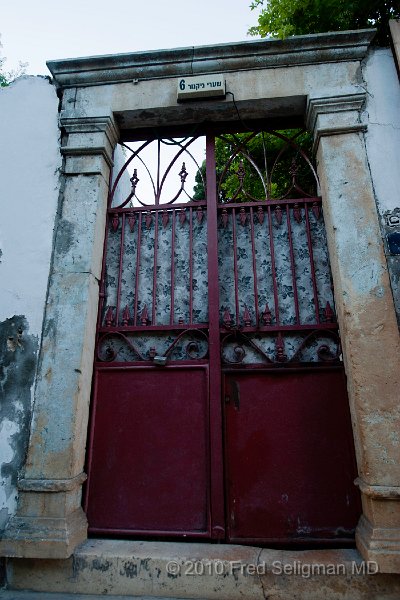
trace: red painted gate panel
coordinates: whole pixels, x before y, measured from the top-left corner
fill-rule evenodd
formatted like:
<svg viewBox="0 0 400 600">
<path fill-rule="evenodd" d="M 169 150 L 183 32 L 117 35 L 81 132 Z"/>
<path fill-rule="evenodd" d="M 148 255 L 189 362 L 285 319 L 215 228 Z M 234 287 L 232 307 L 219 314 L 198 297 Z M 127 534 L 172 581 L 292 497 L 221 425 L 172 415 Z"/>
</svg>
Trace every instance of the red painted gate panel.
<svg viewBox="0 0 400 600">
<path fill-rule="evenodd" d="M 96 381 L 95 431 L 90 469 L 90 501 L 88 505 L 88 518 L 93 532 L 137 533 L 152 532 L 191 534 L 207 533 L 209 526 L 209 507 L 208 390 L 208 376 L 206 368 L 190 368 L 163 370 L 155 375 L 152 369 L 105 369 L 98 371 Z"/>
<path fill-rule="evenodd" d="M 228 537 L 232 541 L 245 541 L 267 543 L 301 543 L 313 541 L 347 541 L 351 539 L 360 513 L 359 496 L 353 483 L 355 471 L 354 456 L 351 440 L 350 423 L 344 375 L 342 369 L 311 369 L 305 372 L 239 372 L 226 374 L 224 378 L 226 462 L 227 518 Z"/>
<path fill-rule="evenodd" d="M 247 543 L 284 544 L 351 542 L 360 511 L 352 435 L 321 204 L 307 177 L 302 181 L 306 169 L 314 177 L 315 171 L 303 150 L 295 144 L 299 131 L 290 139 L 277 132 L 278 148 L 272 144 L 272 164 L 268 170 L 267 133 L 254 131 L 246 134 L 207 135 L 205 164 L 198 164 L 193 154 L 196 138 L 138 141 L 122 170 L 111 181 L 98 319 L 92 411 L 85 504 L 91 533 L 158 537 L 204 538 Z M 140 191 L 141 179 L 152 172 L 141 156 L 153 143 L 157 166 L 150 188 Z M 192 163 L 197 178 L 191 195 L 185 187 Z M 168 165 L 162 162 L 163 146 L 176 152 Z M 217 145 L 227 164 L 217 164 L 215 154 Z M 170 176 L 175 176 L 173 187 L 164 185 Z M 289 149 L 293 155 L 279 163 Z M 125 181 L 129 191 L 118 188 Z"/>
</svg>

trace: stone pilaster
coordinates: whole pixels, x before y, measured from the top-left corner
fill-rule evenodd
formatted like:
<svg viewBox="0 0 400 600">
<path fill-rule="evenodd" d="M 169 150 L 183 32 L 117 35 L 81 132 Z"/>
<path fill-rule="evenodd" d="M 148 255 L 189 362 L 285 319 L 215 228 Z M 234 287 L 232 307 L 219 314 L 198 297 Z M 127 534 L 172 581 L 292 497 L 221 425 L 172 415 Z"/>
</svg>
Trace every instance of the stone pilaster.
<svg viewBox="0 0 400 600">
<path fill-rule="evenodd" d="M 389 21 L 389 25 L 391 37 L 393 52 L 399 76 L 400 78 L 400 19 L 393 19 Z"/>
<path fill-rule="evenodd" d="M 308 125 L 314 134 L 329 249 L 335 292 L 335 299 L 344 357 L 359 476 L 356 482 L 362 494 L 363 513 L 356 534 L 357 546 L 365 560 L 376 561 L 382 572 L 400 572 L 400 415 L 399 400 L 400 378 L 400 341 L 375 201 L 363 136 L 364 126 L 359 117 L 364 99 L 363 93 L 349 96 L 310 99 L 308 105 Z"/>
<path fill-rule="evenodd" d="M 10 521 L 0 544 L 0 555 L 22 557 L 67 558 L 87 536 L 87 522 L 81 506 L 81 487 L 87 475 L 83 474 L 98 302 L 98 287 L 101 271 L 109 177 L 113 149 L 117 141 L 118 133 L 112 116 L 87 117 L 77 114 L 61 113 L 61 125 L 65 132 L 66 144 L 61 148 L 64 155 L 64 190 L 56 226 L 54 252 L 51 268 L 36 386 L 31 434 L 24 476 L 19 483 L 19 501 L 17 513 Z"/>
</svg>

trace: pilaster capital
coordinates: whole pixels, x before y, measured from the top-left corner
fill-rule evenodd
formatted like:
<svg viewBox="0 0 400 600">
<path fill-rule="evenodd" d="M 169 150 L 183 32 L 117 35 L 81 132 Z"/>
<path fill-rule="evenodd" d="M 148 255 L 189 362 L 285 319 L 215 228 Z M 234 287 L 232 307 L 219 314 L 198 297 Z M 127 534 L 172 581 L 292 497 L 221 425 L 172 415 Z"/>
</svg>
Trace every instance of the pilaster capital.
<svg viewBox="0 0 400 600">
<path fill-rule="evenodd" d="M 75 111 L 63 110 L 60 115 L 60 124 L 65 129 L 68 134 L 75 133 L 88 133 L 105 132 L 111 144 L 117 142 L 119 135 L 119 131 L 113 116 L 111 113 L 103 115 L 90 116 L 83 114 L 79 111 Z"/>
<path fill-rule="evenodd" d="M 367 129 L 366 124 L 362 122 L 360 114 L 365 102 L 366 96 L 365 92 L 330 97 L 308 98 L 307 104 L 306 121 L 307 127 L 314 135 L 314 151 L 316 151 L 321 137 L 364 131 Z"/>
<path fill-rule="evenodd" d="M 61 151 L 65 157 L 94 156 L 102 156 L 110 168 L 113 164 L 112 155 L 115 146 L 119 138 L 119 131 L 112 114 L 108 114 L 92 116 L 84 115 L 77 111 L 62 111 L 60 117 L 60 125 L 68 135 L 66 143 L 61 147 Z M 85 168 L 83 172 L 87 172 Z"/>
</svg>

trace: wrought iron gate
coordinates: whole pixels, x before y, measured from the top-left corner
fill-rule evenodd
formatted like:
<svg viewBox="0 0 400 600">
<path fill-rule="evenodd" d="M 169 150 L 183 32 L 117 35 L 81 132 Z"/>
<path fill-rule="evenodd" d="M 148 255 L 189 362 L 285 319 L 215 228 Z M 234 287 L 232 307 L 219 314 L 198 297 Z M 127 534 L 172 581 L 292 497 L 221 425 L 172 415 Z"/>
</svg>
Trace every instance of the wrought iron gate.
<svg viewBox="0 0 400 600">
<path fill-rule="evenodd" d="M 130 156 L 112 182 L 109 202 L 96 350 L 87 487 L 85 503 L 91 532 L 127 535 L 196 537 L 266 543 L 343 542 L 352 538 L 361 507 L 353 481 L 356 474 L 351 430 L 320 199 L 315 192 L 316 174 L 299 141 L 306 134 L 254 133 L 207 135 L 205 161 L 197 160 L 192 149 L 199 142 L 197 138 L 150 140 L 126 149 Z M 155 177 L 142 156 L 152 147 L 156 158 Z M 190 168 L 197 178 L 192 192 L 187 190 Z M 175 151 L 163 168 L 162 153 L 168 147 Z M 176 191 L 166 182 L 176 176 Z M 145 174 L 150 185 L 142 189 Z"/>
</svg>

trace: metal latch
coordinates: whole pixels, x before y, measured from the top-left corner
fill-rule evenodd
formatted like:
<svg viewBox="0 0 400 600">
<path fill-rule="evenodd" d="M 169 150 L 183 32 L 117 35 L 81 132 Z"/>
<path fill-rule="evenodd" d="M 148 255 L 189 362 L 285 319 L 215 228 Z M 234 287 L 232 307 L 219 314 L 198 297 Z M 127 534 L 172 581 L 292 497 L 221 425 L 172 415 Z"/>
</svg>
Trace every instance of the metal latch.
<svg viewBox="0 0 400 600">
<path fill-rule="evenodd" d="M 164 356 L 155 355 L 153 359 L 154 364 L 158 365 L 159 366 L 165 366 L 167 362 L 167 358 L 168 357 Z"/>
</svg>

